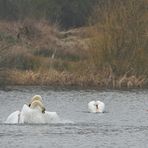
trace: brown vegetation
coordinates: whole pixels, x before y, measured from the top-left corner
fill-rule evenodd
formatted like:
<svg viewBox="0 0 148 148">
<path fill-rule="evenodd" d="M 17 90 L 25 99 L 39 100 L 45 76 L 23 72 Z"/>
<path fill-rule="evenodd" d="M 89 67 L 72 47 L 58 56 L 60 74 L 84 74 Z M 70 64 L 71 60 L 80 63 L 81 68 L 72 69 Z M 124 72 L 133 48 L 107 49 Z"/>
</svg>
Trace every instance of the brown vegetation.
<svg viewBox="0 0 148 148">
<path fill-rule="evenodd" d="M 113 87 L 141 87 L 146 85 L 148 76 L 148 50 L 147 48 L 148 38 L 146 35 L 148 30 L 147 26 L 148 22 L 147 11 L 147 0 L 130 0 L 120 1 L 116 0 L 110 1 L 112 0 L 107 0 L 106 3 L 101 2 L 96 9 L 92 18 L 94 26 L 91 30 L 92 37 L 90 47 L 89 49 L 90 53 L 91 61 L 94 65 L 95 69 L 103 69 L 107 67 L 113 80 Z"/>
<path fill-rule="evenodd" d="M 73 86 L 107 88 L 142 88 L 148 86 L 148 52 L 147 48 L 148 38 L 147 34 L 148 30 L 147 26 L 148 22 L 146 10 L 146 0 L 127 0 L 123 1 L 113 0 L 106 0 L 106 2 L 100 1 L 99 5 L 97 6 L 91 19 L 92 26 L 73 29 L 66 31 L 60 31 L 56 25 L 52 25 L 43 20 L 38 21 L 34 20 L 25 20 L 16 22 L 0 21 L 0 68 L 2 69 L 0 72 L 1 79 L 0 80 L 0 84 L 19 85 L 32 85 L 65 86 Z"/>
</svg>

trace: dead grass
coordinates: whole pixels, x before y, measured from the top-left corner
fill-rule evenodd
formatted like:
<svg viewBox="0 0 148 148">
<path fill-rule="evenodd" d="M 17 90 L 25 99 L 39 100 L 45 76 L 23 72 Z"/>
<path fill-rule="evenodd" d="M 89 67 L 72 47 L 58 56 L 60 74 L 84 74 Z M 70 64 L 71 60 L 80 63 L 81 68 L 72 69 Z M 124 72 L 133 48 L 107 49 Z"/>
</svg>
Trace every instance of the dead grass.
<svg viewBox="0 0 148 148">
<path fill-rule="evenodd" d="M 9 84 L 14 85 L 30 85 L 57 86 L 63 87 L 68 86 L 68 87 L 75 86 L 83 87 L 87 87 L 108 88 L 119 88 L 117 89 L 126 88 L 144 88 L 148 81 L 145 77 L 140 77 L 133 76 L 125 77 L 125 76 L 114 79 L 113 79 L 110 77 L 105 77 L 100 73 L 93 74 L 93 73 L 86 74 L 70 73 L 65 71 L 61 72 L 57 71 L 53 69 L 48 70 L 50 71 L 35 71 L 20 71 L 16 70 L 10 71 L 9 76 Z"/>
<path fill-rule="evenodd" d="M 124 73 L 117 75 L 114 71 L 112 67 L 103 63 L 105 66 L 100 68 L 100 63 L 97 61 L 104 61 L 101 56 L 103 54 L 105 58 L 104 52 L 96 50 L 102 46 L 99 43 L 105 38 L 100 30 L 102 28 L 93 26 L 93 27 L 74 29 L 67 31 L 60 31 L 57 26 L 50 25 L 45 21 L 38 22 L 34 20 L 26 20 L 23 22 L 14 22 L 0 21 L 0 67 L 7 68 L 6 72 L 8 76 L 4 77 L 3 72 L 5 73 L 4 69 L 2 73 L 2 78 L 0 81 L 1 85 L 5 84 L 18 85 L 37 85 L 60 86 L 74 86 L 87 87 L 110 88 L 140 88 L 148 86 L 148 81 L 146 75 L 135 74 L 134 72 L 127 75 Z M 144 56 L 139 54 L 139 59 Z M 93 44 L 90 47 L 90 40 Z M 129 63 L 125 63 L 124 62 L 125 66 Z M 138 52 L 141 53 L 142 49 Z M 123 65 L 121 69 L 124 69 Z M 119 66 L 121 64 L 118 62 Z"/>
</svg>

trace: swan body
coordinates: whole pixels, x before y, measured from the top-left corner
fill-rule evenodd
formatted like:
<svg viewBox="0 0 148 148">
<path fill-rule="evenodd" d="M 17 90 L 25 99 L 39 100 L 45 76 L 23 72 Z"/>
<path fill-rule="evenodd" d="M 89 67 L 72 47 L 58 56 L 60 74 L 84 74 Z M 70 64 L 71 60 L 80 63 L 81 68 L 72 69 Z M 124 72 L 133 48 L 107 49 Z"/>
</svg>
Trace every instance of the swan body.
<svg viewBox="0 0 148 148">
<path fill-rule="evenodd" d="M 37 108 L 31 109 L 33 108 L 30 108 L 26 105 L 24 105 L 21 112 L 20 119 L 20 123 L 54 123 L 59 121 L 59 117 L 56 112 L 50 112 L 46 111 L 43 113 Z"/>
<path fill-rule="evenodd" d="M 53 112 L 45 111 L 45 114 L 43 116 L 45 120 L 44 119 L 45 123 L 56 123 L 60 121 L 59 117 L 56 112 Z"/>
<path fill-rule="evenodd" d="M 25 103 L 22 109 L 20 113 L 20 111 L 16 111 L 10 114 L 7 119 L 5 123 L 13 124 L 22 123 L 20 124 L 27 123 L 38 123 L 42 124 L 49 123 L 56 123 L 60 121 L 59 117 L 56 112 L 51 112 L 45 111 L 43 114 L 42 111 L 38 108 L 40 107 L 32 108 L 31 108 L 27 105 Z"/>
<path fill-rule="evenodd" d="M 19 122 L 19 117 L 20 119 L 19 115 L 20 117 L 20 111 L 16 111 L 10 114 L 5 122 L 6 123 L 15 124 Z"/>
<path fill-rule="evenodd" d="M 105 108 L 105 104 L 103 102 L 99 101 L 92 101 L 88 103 L 88 108 L 89 112 L 95 113 L 99 112 L 100 113 L 104 112 Z"/>
</svg>

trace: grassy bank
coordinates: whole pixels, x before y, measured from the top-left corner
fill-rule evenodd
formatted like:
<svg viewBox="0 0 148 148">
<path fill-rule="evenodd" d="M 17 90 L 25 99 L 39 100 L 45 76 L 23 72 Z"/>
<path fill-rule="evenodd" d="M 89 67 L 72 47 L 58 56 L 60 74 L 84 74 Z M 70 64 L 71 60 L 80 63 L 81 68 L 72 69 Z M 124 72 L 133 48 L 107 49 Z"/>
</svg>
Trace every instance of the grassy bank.
<svg viewBox="0 0 148 148">
<path fill-rule="evenodd" d="M 89 27 L 84 27 L 72 29 L 64 31 L 59 29 L 58 25 L 52 25 L 44 20 L 29 20 L 31 19 L 20 21 L 0 21 L 0 86 L 9 85 L 36 85 L 59 86 L 63 87 L 66 86 L 94 87 L 101 88 L 143 88 L 148 87 L 148 52 L 147 45 L 148 41 L 147 30 L 148 23 L 146 10 L 145 6 L 148 1 L 142 0 L 143 1 L 126 0 L 122 2 L 114 0 L 111 4 L 109 0 L 106 3 L 100 2 L 99 6 L 95 8 L 94 13 L 90 20 L 91 24 Z"/>
<path fill-rule="evenodd" d="M 143 76 L 141 76 L 137 77 L 133 75 L 131 76 L 123 75 L 125 76 L 116 77 L 112 77 L 105 74 L 108 74 L 104 72 L 92 73 L 93 72 L 80 73 L 74 72 L 76 73 L 65 71 L 59 71 L 52 69 L 48 70 L 50 71 L 33 71 L 29 70 L 24 71 L 16 70 L 10 70 L 6 72 L 5 71 L 5 75 L 3 75 L 3 81 L 1 81 L 1 84 L 8 85 L 23 85 L 28 86 L 26 85 L 43 86 L 50 86 L 55 87 L 53 86 L 64 87 L 70 87 L 93 88 L 112 88 L 116 89 L 127 88 L 147 88 L 147 78 Z"/>
</svg>

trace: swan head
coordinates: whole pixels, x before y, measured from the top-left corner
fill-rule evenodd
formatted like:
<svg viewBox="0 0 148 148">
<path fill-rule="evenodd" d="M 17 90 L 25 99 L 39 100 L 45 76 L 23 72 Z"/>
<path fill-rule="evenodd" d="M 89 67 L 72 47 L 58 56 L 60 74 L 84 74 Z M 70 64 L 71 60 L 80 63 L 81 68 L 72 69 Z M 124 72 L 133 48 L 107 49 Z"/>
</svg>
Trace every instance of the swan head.
<svg viewBox="0 0 148 148">
<path fill-rule="evenodd" d="M 42 113 L 45 113 L 45 108 L 42 102 L 38 100 L 35 100 L 31 103 L 30 108 L 33 109 L 37 109 L 35 108 L 39 109 Z"/>
<path fill-rule="evenodd" d="M 28 106 L 30 107 L 33 101 L 37 100 L 38 101 L 42 102 L 43 99 L 42 98 L 40 95 L 36 95 L 32 97 L 30 102 Z"/>
</svg>

